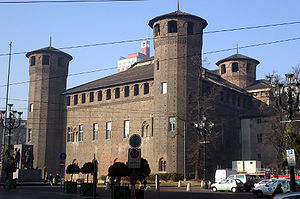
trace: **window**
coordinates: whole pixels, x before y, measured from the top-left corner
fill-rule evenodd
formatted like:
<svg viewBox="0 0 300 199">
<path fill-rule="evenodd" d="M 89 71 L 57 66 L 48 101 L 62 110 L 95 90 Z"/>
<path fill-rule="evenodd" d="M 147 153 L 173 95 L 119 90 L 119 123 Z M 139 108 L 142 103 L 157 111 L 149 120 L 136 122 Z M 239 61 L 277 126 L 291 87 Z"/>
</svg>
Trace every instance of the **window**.
<svg viewBox="0 0 300 199">
<path fill-rule="evenodd" d="M 124 97 L 128 97 L 129 95 L 129 86 L 125 86 L 125 88 Z"/>
<path fill-rule="evenodd" d="M 94 102 L 94 92 L 90 92 L 89 95 L 89 102 Z"/>
<path fill-rule="evenodd" d="M 167 83 L 166 82 L 162 82 L 161 85 L 161 94 L 166 94 L 167 92 Z"/>
<path fill-rule="evenodd" d="M 248 72 L 250 72 L 251 68 L 251 63 L 247 63 L 246 70 Z"/>
<path fill-rule="evenodd" d="M 221 74 L 225 74 L 226 72 L 226 66 L 227 65 L 223 64 L 221 66 Z"/>
<path fill-rule="evenodd" d="M 129 122 L 130 121 L 126 120 L 124 122 L 124 138 L 128 138 L 129 136 Z"/>
<path fill-rule="evenodd" d="M 49 55 L 43 55 L 42 58 L 42 65 L 49 65 Z"/>
<path fill-rule="evenodd" d="M 31 56 L 30 61 L 30 66 L 34 66 L 36 63 L 36 57 L 35 56 Z"/>
<path fill-rule="evenodd" d="M 31 103 L 29 107 L 29 112 L 33 112 L 33 103 Z"/>
<path fill-rule="evenodd" d="M 149 83 L 144 83 L 144 94 L 148 94 L 149 92 Z"/>
<path fill-rule="evenodd" d="M 72 127 L 68 127 L 67 130 L 67 142 L 72 142 L 73 140 L 72 136 L 73 137 Z"/>
<path fill-rule="evenodd" d="M 70 106 L 70 96 L 67 96 L 66 101 L 66 105 L 69 106 Z"/>
<path fill-rule="evenodd" d="M 142 129 L 142 137 L 145 137 L 145 126 L 143 124 Z"/>
<path fill-rule="evenodd" d="M 102 101 L 102 91 L 98 91 L 98 101 Z"/>
<path fill-rule="evenodd" d="M 175 131 L 175 127 L 176 121 L 175 117 L 170 117 L 169 120 L 169 131 Z"/>
<path fill-rule="evenodd" d="M 166 170 L 166 162 L 162 157 L 159 162 L 159 171 L 161 172 L 165 172 Z"/>
<path fill-rule="evenodd" d="M 116 88 L 115 91 L 115 99 L 120 98 L 120 88 Z"/>
<path fill-rule="evenodd" d="M 257 143 L 262 143 L 262 134 L 257 134 Z"/>
<path fill-rule="evenodd" d="M 86 101 L 86 94 L 84 92 L 81 96 L 81 101 L 83 105 Z"/>
<path fill-rule="evenodd" d="M 106 139 L 111 139 L 111 122 L 107 122 L 106 125 Z"/>
<path fill-rule="evenodd" d="M 188 22 L 187 31 L 188 35 L 190 35 L 194 34 L 194 23 L 190 22 Z"/>
<path fill-rule="evenodd" d="M 236 63 L 232 63 L 232 72 L 238 72 L 239 71 L 238 64 L 239 63 L 234 62 Z"/>
<path fill-rule="evenodd" d="M 83 125 L 79 125 L 79 130 L 78 141 L 83 141 Z"/>
<path fill-rule="evenodd" d="M 160 35 L 160 24 L 156 24 L 154 27 L 154 35 L 156 36 Z"/>
<path fill-rule="evenodd" d="M 168 33 L 176 33 L 177 31 L 177 21 L 169 21 L 168 24 Z"/>
<path fill-rule="evenodd" d="M 106 100 L 112 99 L 111 98 L 111 89 L 107 89 L 106 92 Z"/>
<path fill-rule="evenodd" d="M 152 121 L 151 127 L 151 131 L 153 137 L 154 129 L 154 118 L 152 116 L 152 120 L 151 123 Z"/>
<path fill-rule="evenodd" d="M 63 57 L 58 57 L 58 66 L 63 66 Z"/>
<path fill-rule="evenodd" d="M 74 95 L 74 105 L 77 105 L 78 103 L 78 95 Z"/>
<path fill-rule="evenodd" d="M 149 125 L 146 125 L 145 134 L 146 137 L 149 137 Z"/>
<path fill-rule="evenodd" d="M 135 85 L 134 86 L 134 96 L 140 95 L 139 94 L 139 85 L 137 84 Z"/>
<path fill-rule="evenodd" d="M 29 142 L 31 142 L 32 136 L 32 130 L 30 129 L 28 129 L 28 133 L 27 140 Z"/>
<path fill-rule="evenodd" d="M 99 124 L 95 123 L 93 125 L 93 138 L 91 139 L 96 140 L 98 139 L 98 125 Z"/>
<path fill-rule="evenodd" d="M 157 61 L 156 64 L 157 69 L 158 71 L 160 66 L 159 65 L 159 61 Z"/>
</svg>

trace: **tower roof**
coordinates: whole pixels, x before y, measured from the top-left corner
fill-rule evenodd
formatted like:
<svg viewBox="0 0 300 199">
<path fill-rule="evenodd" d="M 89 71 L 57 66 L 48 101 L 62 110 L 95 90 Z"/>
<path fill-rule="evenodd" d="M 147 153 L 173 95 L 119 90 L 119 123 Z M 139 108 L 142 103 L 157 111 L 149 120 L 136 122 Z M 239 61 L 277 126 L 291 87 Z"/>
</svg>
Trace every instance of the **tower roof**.
<svg viewBox="0 0 300 199">
<path fill-rule="evenodd" d="M 203 22 L 204 26 L 203 28 L 205 28 L 207 25 L 207 21 L 204 19 L 203 19 L 200 17 L 183 12 L 179 10 L 174 12 L 173 12 L 159 16 L 156 17 L 149 21 L 148 25 L 152 28 L 153 28 L 153 25 L 156 21 L 168 18 L 188 18 L 198 20 L 202 22 Z"/>
<path fill-rule="evenodd" d="M 248 60 L 256 62 L 257 66 L 259 63 L 259 61 L 255 59 L 251 58 L 247 56 L 245 56 L 241 54 L 235 54 L 233 55 L 218 61 L 216 64 L 218 66 L 222 63 L 227 61 L 231 61 L 244 60 Z"/>
<path fill-rule="evenodd" d="M 26 57 L 29 58 L 30 55 L 40 53 L 52 53 L 63 54 L 68 57 L 69 57 L 70 61 L 74 58 L 70 55 L 64 52 L 50 46 L 48 47 L 47 47 L 40 49 L 36 50 L 26 53 Z"/>
</svg>

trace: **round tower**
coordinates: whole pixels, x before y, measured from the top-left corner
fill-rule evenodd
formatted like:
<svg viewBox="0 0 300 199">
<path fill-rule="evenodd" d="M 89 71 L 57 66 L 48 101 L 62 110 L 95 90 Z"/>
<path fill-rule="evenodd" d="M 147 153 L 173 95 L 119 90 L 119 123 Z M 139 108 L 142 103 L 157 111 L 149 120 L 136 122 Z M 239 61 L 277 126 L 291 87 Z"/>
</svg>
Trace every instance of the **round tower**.
<svg viewBox="0 0 300 199">
<path fill-rule="evenodd" d="M 65 151 L 65 146 L 64 139 L 65 135 L 64 118 L 65 111 L 64 110 L 64 98 L 62 94 L 66 89 L 66 83 L 68 72 L 69 62 L 73 59 L 70 55 L 52 47 L 48 47 L 26 53 L 26 57 L 29 59 L 29 68 L 30 80 L 29 91 L 28 114 L 26 144 L 33 145 L 33 159 L 34 157 L 33 166 L 34 168 L 38 167 L 40 169 L 46 168 L 48 173 L 56 174 L 54 172 L 62 174 L 58 168 L 59 154 Z"/>
<path fill-rule="evenodd" d="M 237 54 L 231 56 L 221 60 L 216 63 L 217 66 L 219 66 L 219 73 L 221 77 L 234 84 L 242 88 L 246 88 L 252 84 L 256 81 L 256 67 L 259 63 L 260 62 L 254 59 L 237 53 Z"/>
<path fill-rule="evenodd" d="M 189 100 L 187 96 L 191 96 L 197 88 L 201 63 L 202 49 L 202 40 L 203 30 L 207 25 L 207 21 L 197 16 L 182 12 L 178 10 L 177 11 L 157 17 L 149 21 L 149 26 L 153 29 L 154 39 L 154 49 L 155 53 L 154 60 L 154 121 L 156 135 L 154 132 L 154 149 L 156 150 L 154 154 L 154 172 L 161 171 L 161 161 L 163 161 L 163 168 L 167 173 L 172 172 L 183 173 L 183 141 L 182 136 L 175 136 L 183 132 L 183 120 L 187 120 L 187 114 L 192 108 L 188 102 Z"/>
</svg>

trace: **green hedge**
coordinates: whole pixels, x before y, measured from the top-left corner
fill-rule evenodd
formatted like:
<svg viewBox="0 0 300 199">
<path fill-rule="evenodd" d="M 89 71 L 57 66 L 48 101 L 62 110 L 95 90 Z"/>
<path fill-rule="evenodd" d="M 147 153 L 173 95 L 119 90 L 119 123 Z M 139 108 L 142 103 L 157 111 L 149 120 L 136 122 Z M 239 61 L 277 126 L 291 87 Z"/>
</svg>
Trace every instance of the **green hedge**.
<svg viewBox="0 0 300 199">
<path fill-rule="evenodd" d="M 162 173 L 164 174 L 159 174 L 160 178 L 160 180 L 167 181 L 172 181 L 176 182 L 180 180 L 184 180 L 184 175 L 180 173 Z M 155 181 L 155 175 L 157 174 L 151 174 L 147 177 L 147 181 Z M 187 180 L 194 179 L 194 174 L 192 173 L 190 173 L 186 175 L 186 178 Z"/>
</svg>

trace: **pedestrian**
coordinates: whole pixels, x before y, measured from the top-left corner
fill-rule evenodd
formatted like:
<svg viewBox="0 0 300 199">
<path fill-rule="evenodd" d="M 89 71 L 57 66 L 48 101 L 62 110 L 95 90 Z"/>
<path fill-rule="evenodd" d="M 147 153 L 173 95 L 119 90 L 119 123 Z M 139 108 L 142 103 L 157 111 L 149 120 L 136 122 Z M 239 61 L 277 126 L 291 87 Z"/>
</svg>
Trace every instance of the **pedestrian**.
<svg viewBox="0 0 300 199">
<path fill-rule="evenodd" d="M 144 188 L 145 189 L 146 189 L 147 183 L 146 178 L 143 182 Z"/>
<path fill-rule="evenodd" d="M 53 185 L 53 178 L 54 178 L 52 174 L 50 174 L 49 178 L 49 182 L 52 187 Z"/>
<path fill-rule="evenodd" d="M 55 177 L 55 183 L 56 185 L 60 182 L 61 178 L 59 174 L 57 173 Z"/>
<path fill-rule="evenodd" d="M 277 184 L 277 185 L 272 195 L 273 198 L 276 194 L 278 194 L 283 193 L 283 189 L 281 187 L 281 183 Z"/>
</svg>

